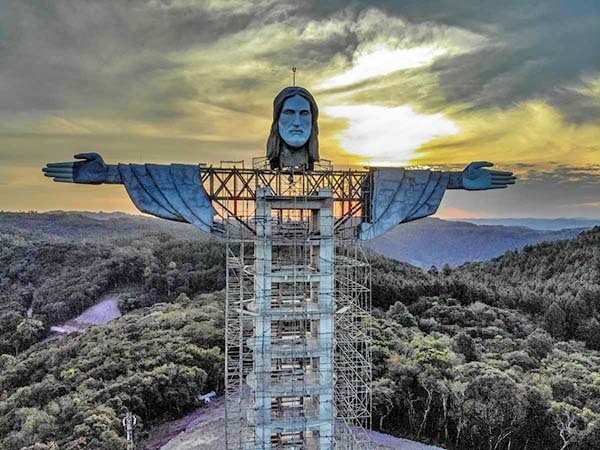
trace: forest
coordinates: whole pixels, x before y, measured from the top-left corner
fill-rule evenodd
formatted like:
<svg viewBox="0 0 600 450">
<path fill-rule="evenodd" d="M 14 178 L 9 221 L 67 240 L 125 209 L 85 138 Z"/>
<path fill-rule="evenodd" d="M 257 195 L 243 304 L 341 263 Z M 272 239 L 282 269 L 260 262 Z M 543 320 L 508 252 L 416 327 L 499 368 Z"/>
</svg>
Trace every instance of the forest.
<svg viewBox="0 0 600 450">
<path fill-rule="evenodd" d="M 126 410 L 136 413 L 142 431 L 199 407 L 196 395 L 212 390 L 222 391 L 223 362 L 224 246 L 219 241 L 176 236 L 170 232 L 146 230 L 106 236 L 53 237 L 0 226 L 0 449 L 42 450 L 125 449 L 120 419 Z M 487 262 L 423 270 L 370 253 L 372 266 L 374 359 L 373 427 L 384 432 L 452 449 L 471 450 L 597 450 L 600 444 L 600 228 L 594 228 L 573 239 L 533 245 Z M 121 319 L 61 338 L 49 337 L 49 327 L 74 317 L 107 292 L 120 292 Z"/>
</svg>

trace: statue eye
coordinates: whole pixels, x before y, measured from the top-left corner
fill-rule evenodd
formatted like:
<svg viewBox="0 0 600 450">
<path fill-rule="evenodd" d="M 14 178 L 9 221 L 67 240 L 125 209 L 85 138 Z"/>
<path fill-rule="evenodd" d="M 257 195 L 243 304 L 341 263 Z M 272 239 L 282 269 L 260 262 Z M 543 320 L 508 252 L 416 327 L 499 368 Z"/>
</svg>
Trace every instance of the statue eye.
<svg viewBox="0 0 600 450">
<path fill-rule="evenodd" d="M 311 113 L 307 110 L 302 110 L 300 114 L 303 116 L 307 116 Z"/>
<path fill-rule="evenodd" d="M 289 115 L 293 115 L 294 113 L 294 111 L 290 109 L 287 109 L 282 111 L 282 114 Z"/>
</svg>

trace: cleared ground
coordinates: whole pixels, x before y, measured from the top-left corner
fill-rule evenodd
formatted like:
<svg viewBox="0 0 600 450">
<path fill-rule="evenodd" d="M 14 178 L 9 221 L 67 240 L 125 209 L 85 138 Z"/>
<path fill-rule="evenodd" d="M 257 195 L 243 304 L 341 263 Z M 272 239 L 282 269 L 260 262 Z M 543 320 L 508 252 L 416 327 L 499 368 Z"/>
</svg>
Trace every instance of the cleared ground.
<svg viewBox="0 0 600 450">
<path fill-rule="evenodd" d="M 78 317 L 63 324 L 51 327 L 49 331 L 59 334 L 68 334 L 74 332 L 84 332 L 89 326 L 94 325 L 105 324 L 121 316 L 121 313 L 118 306 L 118 300 L 114 294 L 109 294 L 101 297 L 97 303 L 83 311 Z"/>
<path fill-rule="evenodd" d="M 224 439 L 225 432 L 224 406 L 222 397 L 204 408 L 200 408 L 182 419 L 165 424 L 153 430 L 151 437 L 141 446 L 145 450 L 226 450 Z M 434 447 L 375 432 L 370 433 L 378 449 L 411 450 L 443 450 L 438 447 Z"/>
</svg>

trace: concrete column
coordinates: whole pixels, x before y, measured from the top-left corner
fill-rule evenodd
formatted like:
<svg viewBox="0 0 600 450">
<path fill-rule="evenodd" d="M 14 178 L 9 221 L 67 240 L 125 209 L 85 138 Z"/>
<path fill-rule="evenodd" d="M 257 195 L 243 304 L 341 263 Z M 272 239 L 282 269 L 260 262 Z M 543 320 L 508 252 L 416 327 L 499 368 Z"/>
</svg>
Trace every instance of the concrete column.
<svg viewBox="0 0 600 450">
<path fill-rule="evenodd" d="M 321 189 L 318 196 L 325 200 L 318 212 L 318 224 L 320 233 L 319 266 L 320 277 L 319 290 L 319 299 L 320 309 L 324 312 L 320 315 L 319 328 L 319 342 L 322 352 L 320 359 L 320 377 L 321 385 L 325 388 L 319 398 L 320 417 L 322 425 L 320 427 L 320 450 L 331 449 L 334 432 L 335 413 L 334 400 L 334 312 L 335 301 L 334 294 L 335 283 L 334 276 L 335 252 L 333 206 L 333 193 L 331 189 Z"/>
<path fill-rule="evenodd" d="M 270 188 L 257 188 L 257 194 L 256 221 L 257 239 L 255 247 L 255 297 L 257 312 L 255 323 L 254 369 L 256 378 L 255 405 L 255 450 L 269 450 L 271 446 L 271 431 L 270 420 L 271 398 L 266 393 L 270 383 L 271 359 L 271 317 L 269 313 L 271 302 L 272 243 L 271 238 L 272 231 L 271 206 L 267 199 L 271 194 Z"/>
<path fill-rule="evenodd" d="M 318 196 L 292 198 L 284 196 L 274 197 L 268 189 L 257 189 L 255 268 L 255 298 L 256 304 L 254 362 L 254 373 L 256 380 L 254 395 L 255 429 L 255 444 L 251 450 L 262 450 L 271 449 L 271 433 L 276 432 L 292 434 L 302 432 L 308 437 L 316 429 L 319 433 L 318 450 L 332 450 L 335 423 L 334 388 L 334 333 L 335 289 L 334 270 L 335 256 L 333 198 L 332 189 L 322 189 Z M 281 284 L 282 277 L 288 283 L 298 286 L 299 291 L 316 299 L 321 310 L 316 315 L 314 310 L 298 317 L 298 311 L 292 312 L 298 320 L 304 320 L 311 323 L 310 337 L 301 326 L 295 338 L 296 346 L 290 359 L 303 360 L 307 358 L 318 359 L 319 379 L 302 380 L 293 375 L 286 381 L 271 385 L 272 358 L 287 345 L 282 339 L 272 334 L 273 319 L 278 326 L 286 320 L 279 316 L 272 319 L 271 300 L 274 280 Z M 310 246 L 311 263 L 299 268 L 295 260 L 281 261 L 283 269 L 273 273 L 273 246 L 279 251 L 289 243 L 276 233 L 277 242 L 273 244 L 272 211 L 298 210 L 311 211 L 309 221 L 312 234 L 308 240 L 306 236 L 292 234 L 287 239 L 299 239 L 293 244 L 304 248 Z M 294 419 L 297 408 L 285 406 L 276 419 L 271 419 L 271 401 L 280 401 L 285 397 L 318 399 L 318 417 L 311 416 L 307 419 L 301 415 Z M 296 331 L 288 331 L 287 340 Z M 278 388 L 277 395 L 272 392 L 272 388 Z M 281 259 L 285 252 L 276 254 Z"/>
</svg>

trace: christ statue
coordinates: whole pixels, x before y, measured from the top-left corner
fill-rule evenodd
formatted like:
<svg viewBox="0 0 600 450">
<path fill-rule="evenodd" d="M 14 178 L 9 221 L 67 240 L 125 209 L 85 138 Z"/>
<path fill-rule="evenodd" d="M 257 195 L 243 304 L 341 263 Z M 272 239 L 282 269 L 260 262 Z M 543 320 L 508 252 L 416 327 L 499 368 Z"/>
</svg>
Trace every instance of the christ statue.
<svg viewBox="0 0 600 450">
<path fill-rule="evenodd" d="M 136 207 L 143 212 L 166 219 L 191 223 L 199 229 L 209 232 L 213 230 L 215 210 L 201 179 L 199 166 L 180 164 L 163 165 L 151 164 L 107 164 L 98 153 L 79 153 L 74 156 L 79 161 L 50 163 L 43 169 L 44 174 L 58 182 L 93 184 L 123 184 Z M 369 202 L 369 215 L 360 226 L 359 235 L 362 240 L 374 238 L 398 224 L 418 219 L 436 213 L 446 189 L 462 189 L 472 191 L 498 189 L 503 189 L 515 183 L 516 178 L 512 172 L 492 170 L 493 163 L 482 161 L 470 163 L 463 171 L 408 170 L 403 168 L 369 168 L 373 174 Z M 275 98 L 273 104 L 273 120 L 266 146 L 268 160 L 272 171 L 311 174 L 314 170 L 314 162 L 319 161 L 318 124 L 318 106 L 312 94 L 305 88 L 294 86 L 283 89 Z"/>
</svg>

